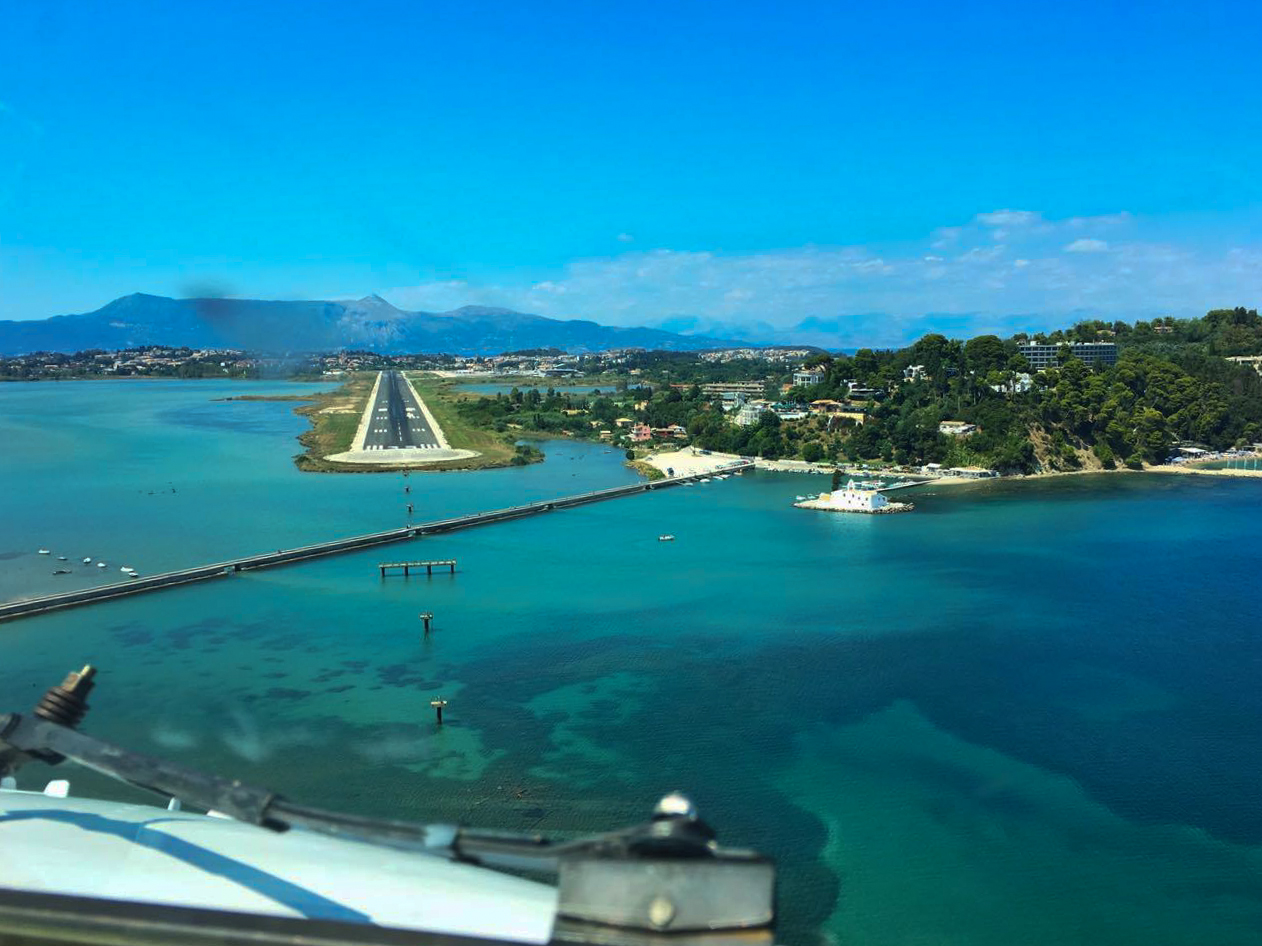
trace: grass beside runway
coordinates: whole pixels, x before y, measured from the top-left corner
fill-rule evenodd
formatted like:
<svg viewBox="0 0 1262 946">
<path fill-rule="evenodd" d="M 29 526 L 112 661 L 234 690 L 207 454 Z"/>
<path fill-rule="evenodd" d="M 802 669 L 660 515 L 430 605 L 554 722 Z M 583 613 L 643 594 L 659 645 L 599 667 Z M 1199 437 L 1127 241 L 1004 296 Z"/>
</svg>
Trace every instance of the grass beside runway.
<svg viewBox="0 0 1262 946">
<path fill-rule="evenodd" d="M 443 379 L 424 373 L 407 373 L 406 375 L 442 430 L 445 438 L 451 448 L 477 451 L 482 455 L 473 458 L 431 465 L 425 469 L 476 469 L 509 466 L 521 454 L 513 444 L 517 437 L 470 425 L 455 408 L 455 402 L 460 396 L 458 387 Z M 529 460 L 542 459 L 542 455 L 535 450 Z"/>
<path fill-rule="evenodd" d="M 327 461 L 325 457 L 351 449 L 362 416 L 376 379 L 376 372 L 361 372 L 355 374 L 336 390 L 315 396 L 312 403 L 296 409 L 297 413 L 307 418 L 313 426 L 298 438 L 306 451 L 293 459 L 300 470 L 318 472 L 347 472 L 348 466 Z"/>
<path fill-rule="evenodd" d="M 473 470 L 517 465 L 543 460 L 543 454 L 532 448 L 520 449 L 514 446 L 515 436 L 472 426 L 454 408 L 459 388 L 431 375 L 411 373 L 406 374 L 440 427 L 451 448 L 477 451 L 480 456 L 416 466 L 384 462 L 380 464 L 355 464 L 331 462 L 326 457 L 350 450 L 377 376 L 377 371 L 356 373 L 335 391 L 317 395 L 295 412 L 309 419 L 313 427 L 298 438 L 305 451 L 294 458 L 298 469 L 311 472 L 375 472 L 405 468 L 420 472 L 436 472 L 448 470 Z"/>
</svg>

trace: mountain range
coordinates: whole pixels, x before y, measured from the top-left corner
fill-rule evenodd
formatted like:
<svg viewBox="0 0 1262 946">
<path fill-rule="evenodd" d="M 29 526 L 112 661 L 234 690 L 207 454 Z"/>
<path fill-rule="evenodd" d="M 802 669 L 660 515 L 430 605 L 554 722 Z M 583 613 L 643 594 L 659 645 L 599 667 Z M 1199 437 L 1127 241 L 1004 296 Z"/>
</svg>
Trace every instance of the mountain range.
<svg viewBox="0 0 1262 946">
<path fill-rule="evenodd" d="M 500 308 L 466 306 L 447 312 L 404 311 L 375 295 L 352 301 L 271 301 L 221 298 L 177 299 L 138 293 L 117 299 L 94 312 L 27 321 L 0 321 L 0 354 L 21 354 L 38 351 L 72 352 L 89 349 L 115 350 L 146 345 L 185 346 L 197 348 L 225 347 L 266 352 L 365 350 L 391 354 L 436 353 L 487 355 L 516 350 L 553 347 L 576 353 L 631 347 L 679 351 L 692 351 L 748 344 L 743 342 L 700 335 L 686 335 L 660 329 L 613 327 L 583 320 L 557 320 Z"/>
</svg>

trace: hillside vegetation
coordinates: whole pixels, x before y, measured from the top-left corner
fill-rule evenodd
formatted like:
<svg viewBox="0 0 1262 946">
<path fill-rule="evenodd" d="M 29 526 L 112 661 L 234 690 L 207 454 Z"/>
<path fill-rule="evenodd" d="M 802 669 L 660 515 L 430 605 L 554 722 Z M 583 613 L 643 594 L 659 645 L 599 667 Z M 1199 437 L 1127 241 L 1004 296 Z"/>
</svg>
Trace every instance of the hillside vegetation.
<svg viewBox="0 0 1262 946">
<path fill-rule="evenodd" d="M 984 466 L 1004 472 L 1157 463 L 1167 458 L 1175 441 L 1192 441 L 1218 450 L 1262 440 L 1262 380 L 1252 367 L 1231 362 L 1224 356 L 1262 353 L 1262 319 L 1255 310 L 1236 309 L 1211 311 L 1202 319 L 1129 324 L 1092 322 L 1033 340 L 1055 343 L 1106 340 L 1119 344 L 1117 365 L 1090 367 L 1063 350 L 1062 366 L 1034 374 L 1016 346 L 1028 337 L 979 336 L 964 343 L 934 333 L 899 351 L 860 350 L 853 356 L 818 356 L 809 363 L 825 372 L 821 383 L 789 391 L 783 400 L 805 403 L 821 399 L 845 401 L 852 381 L 885 394 L 864 404 L 867 414 L 863 424 L 842 423 L 820 417 L 785 423 L 768 412 L 754 426 L 738 427 L 714 410 L 689 411 L 688 429 L 697 446 L 739 453 L 817 459 L 879 460 L 904 464 L 941 463 L 954 466 Z M 977 425 L 968 437 L 952 437 L 938 431 L 945 419 Z M 905 368 L 924 366 L 917 380 L 904 380 Z"/>
</svg>

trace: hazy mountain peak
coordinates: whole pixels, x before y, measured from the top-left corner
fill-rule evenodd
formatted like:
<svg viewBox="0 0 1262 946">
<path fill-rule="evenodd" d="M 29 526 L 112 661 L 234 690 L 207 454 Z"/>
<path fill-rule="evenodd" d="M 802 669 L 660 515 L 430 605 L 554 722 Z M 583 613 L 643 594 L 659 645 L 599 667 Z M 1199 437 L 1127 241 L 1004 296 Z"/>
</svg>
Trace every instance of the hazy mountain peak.
<svg viewBox="0 0 1262 946">
<path fill-rule="evenodd" d="M 366 310 L 378 313 L 386 312 L 391 313 L 401 313 L 402 311 L 378 294 L 373 293 L 356 300 L 342 303 L 349 309 Z"/>
<path fill-rule="evenodd" d="M 524 349 L 556 348 L 575 353 L 627 347 L 683 351 L 742 344 L 713 337 L 684 336 L 656 329 L 612 327 L 581 320 L 561 321 L 504 308 L 469 305 L 441 314 L 401 310 L 376 294 L 352 301 L 272 301 L 241 299 L 174 299 L 134 292 L 87 314 L 43 320 L 0 322 L 0 353 L 13 354 L 44 350 L 72 352 L 91 348 L 118 349 L 147 344 L 200 347 L 232 346 L 257 351 L 332 351 L 357 347 L 387 353 L 495 354 Z"/>
</svg>

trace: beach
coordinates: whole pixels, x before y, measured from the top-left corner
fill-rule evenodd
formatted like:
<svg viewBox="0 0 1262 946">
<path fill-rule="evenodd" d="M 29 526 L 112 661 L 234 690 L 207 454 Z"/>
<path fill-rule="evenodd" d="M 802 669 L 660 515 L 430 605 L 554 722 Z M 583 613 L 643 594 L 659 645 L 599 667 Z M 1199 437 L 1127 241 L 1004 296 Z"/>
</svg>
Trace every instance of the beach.
<svg viewBox="0 0 1262 946">
<path fill-rule="evenodd" d="M 1158 464 L 1136 471 L 1121 465 L 1111 471 L 1099 468 L 1061 471 L 1045 471 L 1028 474 L 980 477 L 910 473 L 897 469 L 874 466 L 859 470 L 846 466 L 840 466 L 844 477 L 894 477 L 917 480 L 917 486 L 956 486 L 992 482 L 998 479 L 1027 481 L 1052 479 L 1058 477 L 1121 473 L 1125 474 L 1146 473 L 1199 475 L 1238 478 L 1262 478 L 1262 470 L 1208 468 L 1177 464 Z M 677 450 L 653 452 L 640 461 L 665 473 L 672 469 L 675 475 L 690 475 L 720 471 L 729 464 L 743 458 L 732 454 L 713 452 L 705 453 L 690 447 Z M 755 469 L 764 471 L 831 475 L 839 466 L 827 463 L 812 463 L 801 460 L 756 458 Z"/>
</svg>

